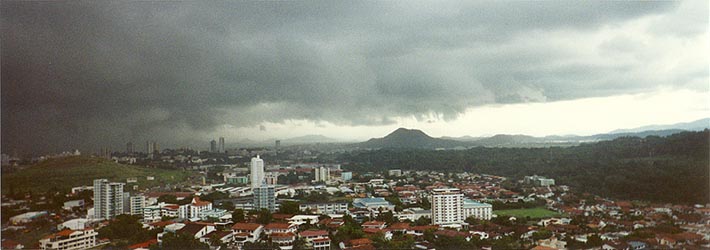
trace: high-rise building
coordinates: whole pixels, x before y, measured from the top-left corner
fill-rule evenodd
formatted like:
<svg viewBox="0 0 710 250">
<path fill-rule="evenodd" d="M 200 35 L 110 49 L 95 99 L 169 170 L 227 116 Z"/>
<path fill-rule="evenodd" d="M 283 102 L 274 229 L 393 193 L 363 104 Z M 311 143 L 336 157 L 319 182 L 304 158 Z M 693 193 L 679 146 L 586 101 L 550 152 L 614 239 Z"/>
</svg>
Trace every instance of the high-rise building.
<svg viewBox="0 0 710 250">
<path fill-rule="evenodd" d="M 154 151 L 154 144 L 150 141 L 146 141 L 146 153 L 148 154 L 152 154 Z"/>
<path fill-rule="evenodd" d="M 132 142 L 128 142 L 126 145 L 126 153 L 131 154 L 134 152 L 134 146 Z"/>
<path fill-rule="evenodd" d="M 280 150 L 281 145 L 281 141 L 279 140 L 275 140 L 275 150 L 278 151 Z"/>
<path fill-rule="evenodd" d="M 217 151 L 217 142 L 215 140 L 211 140 L 210 143 L 210 150 L 208 150 L 212 153 L 218 152 Z"/>
<path fill-rule="evenodd" d="M 125 212 L 131 213 L 129 214 L 133 215 L 143 215 L 143 208 L 145 207 L 146 199 L 145 201 L 145 196 L 139 195 L 135 195 L 137 196 L 130 196 L 130 203 L 129 210 Z"/>
<path fill-rule="evenodd" d="M 250 176 L 251 174 L 251 185 L 252 189 L 257 188 L 255 187 L 260 187 L 264 180 L 264 163 L 263 158 L 262 160 L 258 154 L 257 156 L 252 158 L 251 161 Z"/>
<path fill-rule="evenodd" d="M 341 176 L 342 181 L 348 181 L 352 179 L 352 172 L 343 172 L 342 171 Z"/>
<path fill-rule="evenodd" d="M 439 189 L 433 189 L 430 196 L 431 206 L 431 214 L 432 224 L 437 225 L 452 225 L 461 224 L 464 222 L 463 199 L 463 194 L 458 188 L 441 188 Z"/>
<path fill-rule="evenodd" d="M 220 137 L 219 139 L 218 150 L 220 153 L 224 153 L 225 151 L 225 141 L 224 137 Z"/>
<path fill-rule="evenodd" d="M 267 209 L 272 212 L 276 211 L 275 210 L 275 195 L 274 186 L 264 184 L 258 187 L 253 188 L 254 198 L 254 209 L 256 210 Z"/>
<path fill-rule="evenodd" d="M 316 182 L 320 182 L 321 181 L 326 182 L 330 180 L 330 169 L 326 167 L 321 167 L 323 166 L 314 168 L 314 179 Z"/>
<path fill-rule="evenodd" d="M 124 213 L 123 208 L 123 198 L 124 194 L 123 189 L 125 184 L 123 183 L 110 182 L 105 179 L 96 179 L 94 182 L 94 217 L 108 220 L 113 218 L 116 216 Z"/>
</svg>

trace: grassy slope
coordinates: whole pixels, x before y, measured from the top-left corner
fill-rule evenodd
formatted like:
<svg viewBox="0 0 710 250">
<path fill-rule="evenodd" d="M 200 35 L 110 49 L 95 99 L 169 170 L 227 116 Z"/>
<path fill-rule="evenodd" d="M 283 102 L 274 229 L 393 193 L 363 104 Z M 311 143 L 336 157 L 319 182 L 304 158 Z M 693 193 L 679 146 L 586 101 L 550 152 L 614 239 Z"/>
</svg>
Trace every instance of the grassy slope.
<svg viewBox="0 0 710 250">
<path fill-rule="evenodd" d="M 530 216 L 529 217 L 534 219 L 539 218 L 545 218 L 552 217 L 563 216 L 562 214 L 540 207 L 537 208 L 521 209 L 498 210 L 494 211 L 495 214 L 503 216 L 524 217 Z"/>
<path fill-rule="evenodd" d="M 94 179 L 99 179 L 103 178 L 113 181 L 125 182 L 128 177 L 137 177 L 139 188 L 154 186 L 182 181 L 187 179 L 189 172 L 185 172 L 181 170 L 167 170 L 118 164 L 108 160 L 92 157 L 67 157 L 65 158 L 48 160 L 34 165 L 28 166 L 18 171 L 11 173 L 2 174 L 2 193 L 5 194 L 12 188 L 16 192 L 30 190 L 34 192 L 44 192 L 55 186 L 58 190 L 63 190 L 68 192 L 71 187 L 86 185 L 92 185 Z M 155 181 L 147 181 L 145 176 L 155 176 Z M 132 189 L 133 182 L 127 185 L 127 190 Z"/>
</svg>

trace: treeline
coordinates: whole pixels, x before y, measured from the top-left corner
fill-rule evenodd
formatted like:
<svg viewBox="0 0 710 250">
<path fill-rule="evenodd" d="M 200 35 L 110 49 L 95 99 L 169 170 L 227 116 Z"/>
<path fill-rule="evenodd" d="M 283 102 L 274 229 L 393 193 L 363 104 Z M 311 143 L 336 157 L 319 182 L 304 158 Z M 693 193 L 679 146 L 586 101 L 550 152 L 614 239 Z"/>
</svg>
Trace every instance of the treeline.
<svg viewBox="0 0 710 250">
<path fill-rule="evenodd" d="M 659 202 L 686 203 L 709 203 L 709 185 L 710 151 L 709 147 L 710 131 L 706 130 L 697 132 L 683 132 L 665 137 L 649 136 L 644 138 L 628 137 L 571 147 L 531 148 L 489 148 L 479 147 L 466 150 L 406 150 L 386 149 L 371 151 L 345 152 L 337 156 L 338 161 L 347 162 L 345 168 L 356 171 L 380 171 L 384 169 L 431 170 L 450 172 L 469 171 L 517 178 L 535 174 L 555 178 L 557 183 L 571 186 L 577 191 L 586 192 L 623 199 L 636 199 Z"/>
</svg>

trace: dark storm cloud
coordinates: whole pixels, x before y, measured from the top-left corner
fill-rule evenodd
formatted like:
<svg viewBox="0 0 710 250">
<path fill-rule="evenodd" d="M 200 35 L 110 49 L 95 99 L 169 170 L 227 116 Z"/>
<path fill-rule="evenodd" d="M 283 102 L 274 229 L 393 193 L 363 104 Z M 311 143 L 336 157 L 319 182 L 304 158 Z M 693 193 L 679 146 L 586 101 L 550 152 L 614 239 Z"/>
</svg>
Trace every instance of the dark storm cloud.
<svg viewBox="0 0 710 250">
<path fill-rule="evenodd" d="M 5 1 L 2 6 L 2 147 L 21 151 L 65 149 L 69 147 L 87 148 L 156 139 L 167 143 L 188 143 L 203 136 L 221 125 L 256 126 L 265 121 L 280 122 L 286 119 L 304 119 L 348 125 L 388 124 L 397 116 L 414 116 L 423 119 L 432 112 L 450 120 L 469 107 L 486 104 L 546 101 L 637 92 L 657 86 L 632 77 L 620 89 L 613 77 L 624 76 L 625 65 L 600 66 L 582 63 L 557 64 L 568 55 L 556 48 L 544 46 L 545 41 L 530 41 L 536 49 L 505 47 L 511 41 L 525 40 L 529 33 L 553 30 L 587 32 L 649 15 L 660 15 L 675 9 L 677 2 L 521 2 L 507 3 L 417 2 L 343 3 L 321 2 L 210 2 L 209 6 L 190 2 L 22 2 Z"/>
</svg>

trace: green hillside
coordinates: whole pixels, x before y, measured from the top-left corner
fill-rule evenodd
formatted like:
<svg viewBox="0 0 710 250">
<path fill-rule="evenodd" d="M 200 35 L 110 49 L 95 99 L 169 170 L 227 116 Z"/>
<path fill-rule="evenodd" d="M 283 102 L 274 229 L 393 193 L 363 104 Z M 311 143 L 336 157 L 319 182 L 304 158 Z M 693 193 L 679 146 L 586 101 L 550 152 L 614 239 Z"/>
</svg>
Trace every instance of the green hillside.
<svg viewBox="0 0 710 250">
<path fill-rule="evenodd" d="M 43 192 L 55 187 L 59 190 L 68 191 L 74 186 L 91 185 L 94 179 L 106 179 L 125 183 L 127 178 L 136 177 L 139 182 L 127 184 L 127 189 L 132 189 L 132 185 L 137 185 L 141 188 L 149 187 L 184 181 L 188 179 L 190 172 L 179 170 L 169 170 L 119 164 L 108 160 L 95 157 L 84 157 L 80 156 L 47 160 L 33 165 L 23 167 L 17 171 L 2 174 L 2 194 L 6 194 L 11 191 L 18 192 L 30 191 L 35 192 Z M 154 176 L 155 180 L 150 181 L 146 180 L 146 176 Z"/>
</svg>

